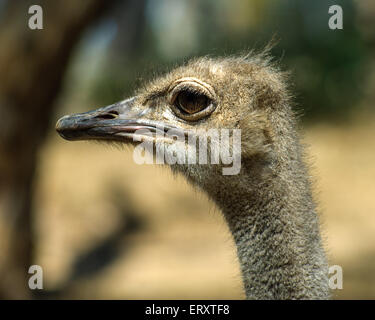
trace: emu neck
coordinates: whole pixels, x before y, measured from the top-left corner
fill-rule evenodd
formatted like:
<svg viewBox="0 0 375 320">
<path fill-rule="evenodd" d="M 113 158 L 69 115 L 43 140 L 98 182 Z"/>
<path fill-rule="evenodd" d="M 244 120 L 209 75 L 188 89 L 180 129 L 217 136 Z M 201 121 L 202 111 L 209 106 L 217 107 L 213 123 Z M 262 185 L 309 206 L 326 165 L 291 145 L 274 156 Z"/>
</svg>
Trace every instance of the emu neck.
<svg viewBox="0 0 375 320">
<path fill-rule="evenodd" d="M 226 189 L 219 195 L 213 196 L 222 209 L 234 238 L 240 263 L 246 295 L 248 299 L 329 299 L 328 277 L 327 279 L 328 268 L 324 252 L 322 247 L 318 220 L 305 171 L 301 162 L 301 167 L 291 170 L 292 165 L 288 165 L 267 179 L 260 175 L 254 178 L 254 174 L 245 175 L 245 179 Z M 246 181 L 253 181 L 250 186 Z M 226 182 L 226 186 L 231 185 Z"/>
</svg>

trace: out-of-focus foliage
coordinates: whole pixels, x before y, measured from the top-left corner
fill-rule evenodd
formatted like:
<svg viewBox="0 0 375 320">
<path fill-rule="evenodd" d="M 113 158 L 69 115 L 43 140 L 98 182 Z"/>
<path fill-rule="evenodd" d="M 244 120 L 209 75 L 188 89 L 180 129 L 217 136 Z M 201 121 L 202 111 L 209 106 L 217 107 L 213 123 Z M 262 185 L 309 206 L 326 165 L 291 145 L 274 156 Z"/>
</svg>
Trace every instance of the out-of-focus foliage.
<svg viewBox="0 0 375 320">
<path fill-rule="evenodd" d="M 280 61 L 282 69 L 292 71 L 291 82 L 296 95 L 297 109 L 303 109 L 307 119 L 324 118 L 342 118 L 358 105 L 366 75 L 367 54 L 365 41 L 357 29 L 357 10 L 352 0 L 330 1 L 312 1 L 290 0 L 281 1 L 261 0 L 244 1 L 238 0 L 226 1 L 222 0 L 182 1 L 167 0 L 155 1 L 130 2 L 122 7 L 111 21 L 116 31 L 110 43 L 110 53 L 104 60 L 99 72 L 95 74 L 91 90 L 94 100 L 102 104 L 112 103 L 131 93 L 136 86 L 141 75 L 146 78 L 154 75 L 155 71 L 161 71 L 190 57 L 201 55 L 221 55 L 242 53 L 252 49 L 261 49 L 275 36 L 279 41 L 273 52 L 276 61 Z M 328 8 L 334 4 L 341 4 L 344 14 L 344 30 L 330 30 L 328 26 L 329 17 Z"/>
</svg>

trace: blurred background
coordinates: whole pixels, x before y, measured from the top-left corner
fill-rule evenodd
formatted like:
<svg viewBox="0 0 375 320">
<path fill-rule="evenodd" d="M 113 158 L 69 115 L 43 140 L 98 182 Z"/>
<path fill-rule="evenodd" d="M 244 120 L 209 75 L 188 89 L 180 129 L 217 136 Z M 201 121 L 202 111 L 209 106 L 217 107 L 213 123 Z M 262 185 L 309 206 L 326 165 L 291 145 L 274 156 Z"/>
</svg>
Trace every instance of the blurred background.
<svg viewBox="0 0 375 320">
<path fill-rule="evenodd" d="M 131 150 L 119 149 L 88 142 L 69 143 L 58 137 L 54 130 L 55 121 L 64 114 L 89 110 L 121 100 L 130 94 L 140 83 L 192 57 L 203 55 L 227 55 L 264 47 L 274 35 L 280 40 L 272 53 L 284 70 L 291 70 L 291 85 L 309 154 L 326 247 L 331 265 L 340 265 L 343 269 L 343 290 L 333 290 L 334 297 L 341 299 L 375 299 L 375 111 L 375 2 L 371 0 L 346 0 L 326 1 L 288 0 L 282 1 L 260 0 L 134 0 L 112 1 L 90 0 L 18 1 L 0 0 L 0 180 L 0 299 L 54 298 L 143 299 L 157 298 L 244 299 L 234 245 L 221 214 L 207 198 L 160 166 L 140 166 L 133 163 Z M 28 269 L 33 263 L 43 267 L 44 289 L 31 291 L 28 287 Z M 334 4 L 343 6 L 344 30 L 330 30 L 328 8 Z M 28 9 L 34 3 L 43 7 L 43 30 L 30 30 Z"/>
</svg>

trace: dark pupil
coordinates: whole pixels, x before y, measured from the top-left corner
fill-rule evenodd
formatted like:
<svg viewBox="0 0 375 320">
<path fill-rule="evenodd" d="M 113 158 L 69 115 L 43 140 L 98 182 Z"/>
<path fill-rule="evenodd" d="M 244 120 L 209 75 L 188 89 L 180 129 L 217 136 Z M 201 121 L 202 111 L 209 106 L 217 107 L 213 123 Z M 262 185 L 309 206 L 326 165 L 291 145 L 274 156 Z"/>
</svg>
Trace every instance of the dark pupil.
<svg viewBox="0 0 375 320">
<path fill-rule="evenodd" d="M 191 92 L 185 91 L 187 92 L 181 92 L 178 97 L 178 103 L 181 109 L 186 112 L 190 114 L 196 113 L 197 112 L 203 109 L 207 106 L 207 97 L 203 95 Z"/>
</svg>

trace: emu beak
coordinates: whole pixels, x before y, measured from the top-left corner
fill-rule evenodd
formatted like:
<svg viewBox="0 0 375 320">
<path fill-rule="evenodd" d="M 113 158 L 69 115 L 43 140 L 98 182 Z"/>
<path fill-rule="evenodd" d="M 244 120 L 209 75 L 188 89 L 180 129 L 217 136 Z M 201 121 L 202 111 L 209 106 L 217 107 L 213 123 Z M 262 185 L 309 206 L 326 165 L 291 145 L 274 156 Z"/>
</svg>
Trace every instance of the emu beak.
<svg viewBox="0 0 375 320">
<path fill-rule="evenodd" d="M 154 122 L 146 119 L 142 118 L 149 110 L 145 109 L 141 112 L 133 110 L 135 98 L 134 97 L 106 107 L 100 108 L 96 110 L 84 113 L 70 115 L 62 117 L 56 124 L 56 129 L 62 138 L 69 140 L 88 140 L 92 139 L 117 140 L 123 141 L 132 138 L 135 131 L 142 129 L 146 129 L 155 132 L 160 124 Z"/>
</svg>

